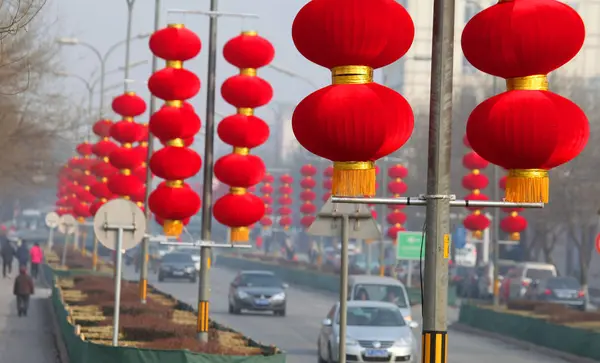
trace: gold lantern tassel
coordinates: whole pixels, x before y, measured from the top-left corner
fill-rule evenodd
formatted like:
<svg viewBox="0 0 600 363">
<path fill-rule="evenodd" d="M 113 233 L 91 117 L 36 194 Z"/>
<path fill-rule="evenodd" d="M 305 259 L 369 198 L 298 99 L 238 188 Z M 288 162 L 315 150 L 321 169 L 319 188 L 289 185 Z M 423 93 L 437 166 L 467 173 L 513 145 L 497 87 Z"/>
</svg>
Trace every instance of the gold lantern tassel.
<svg viewBox="0 0 600 363">
<path fill-rule="evenodd" d="M 249 240 L 249 232 L 250 234 L 249 228 L 244 226 L 245 227 L 234 227 L 230 229 L 230 236 L 231 242 L 245 242 Z"/>
<path fill-rule="evenodd" d="M 374 196 L 376 192 L 376 172 L 374 162 L 334 162 L 334 168 L 332 182 L 332 194 L 335 196 L 346 196 L 351 197 Z"/>
<path fill-rule="evenodd" d="M 549 199 L 549 182 L 548 171 L 541 169 L 514 169 L 509 171 L 506 181 L 505 200 L 509 202 L 548 203 Z"/>
<path fill-rule="evenodd" d="M 515 241 L 519 241 L 520 239 L 520 234 L 519 232 L 515 232 L 510 234 L 510 240 Z"/>
<path fill-rule="evenodd" d="M 180 236 L 183 231 L 183 222 L 179 220 L 165 220 L 163 223 L 163 230 L 166 236 L 170 236 L 175 237 Z"/>
</svg>

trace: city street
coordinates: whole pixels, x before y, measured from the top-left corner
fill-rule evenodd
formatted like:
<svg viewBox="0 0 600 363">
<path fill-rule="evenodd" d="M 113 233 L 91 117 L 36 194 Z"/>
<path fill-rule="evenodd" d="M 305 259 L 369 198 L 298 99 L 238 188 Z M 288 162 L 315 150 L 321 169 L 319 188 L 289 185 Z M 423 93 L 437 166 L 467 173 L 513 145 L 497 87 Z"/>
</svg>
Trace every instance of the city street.
<svg viewBox="0 0 600 363">
<path fill-rule="evenodd" d="M 286 351 L 288 355 L 287 363 L 303 363 L 316 361 L 316 338 L 319 331 L 321 322 L 336 300 L 334 295 L 292 287 L 288 288 L 288 305 L 286 317 L 276 317 L 269 314 L 254 314 L 232 315 L 228 314 L 228 303 L 227 298 L 229 285 L 236 272 L 215 266 L 211 271 L 211 318 L 265 344 L 273 344 Z M 479 363 L 483 360 L 487 363 L 537 363 L 541 362 L 554 363 L 566 361 L 530 351 L 492 339 L 450 330 L 449 343 L 449 363 Z M 170 282 L 158 283 L 155 275 L 150 275 L 150 283 L 160 289 L 193 306 L 197 305 L 197 284 L 186 282 Z M 457 319 L 457 309 L 449 309 L 449 322 L 451 323 Z M 412 312 L 415 320 L 420 321 L 420 307 L 415 307 Z M 126 268 L 126 278 L 138 278 L 131 268 Z M 420 344 L 419 330 L 415 330 L 417 340 Z"/>
</svg>

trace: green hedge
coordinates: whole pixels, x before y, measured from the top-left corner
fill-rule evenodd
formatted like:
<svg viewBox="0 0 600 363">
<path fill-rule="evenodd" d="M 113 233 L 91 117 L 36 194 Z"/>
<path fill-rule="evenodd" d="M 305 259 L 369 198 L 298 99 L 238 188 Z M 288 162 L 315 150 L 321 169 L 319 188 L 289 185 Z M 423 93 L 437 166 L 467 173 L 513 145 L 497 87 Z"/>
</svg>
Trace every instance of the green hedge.
<svg viewBox="0 0 600 363">
<path fill-rule="evenodd" d="M 216 261 L 217 265 L 235 269 L 246 270 L 265 270 L 272 271 L 283 280 L 288 283 L 336 293 L 339 293 L 339 275 L 330 274 L 317 271 L 286 267 L 278 264 L 223 255 L 219 255 Z M 411 304 L 421 304 L 421 293 L 419 288 L 406 288 Z M 448 304 L 451 306 L 456 306 L 456 290 L 451 285 L 448 289 Z"/>
<path fill-rule="evenodd" d="M 581 329 L 550 323 L 544 319 L 494 311 L 490 309 L 478 307 L 474 305 L 463 304 L 460 308 L 459 322 L 469 326 L 548 348 L 583 357 L 600 360 L 600 333 L 590 330 Z"/>
<path fill-rule="evenodd" d="M 185 350 L 160 350 L 126 347 L 115 347 L 97 344 L 83 340 L 75 334 L 75 327 L 67 321 L 68 313 L 60 299 L 58 288 L 55 283 L 54 271 L 45 265 L 46 278 L 51 281 L 52 291 L 52 303 L 69 357 L 70 363 L 103 363 L 108 362 L 131 363 L 251 363 L 285 363 L 285 355 L 281 353 L 274 347 L 263 346 L 248 338 L 250 346 L 260 346 L 265 352 L 270 351 L 275 354 L 268 356 L 232 356 L 196 353 Z M 188 310 L 194 310 L 188 305 L 179 301 L 179 307 Z M 78 274 L 61 270 L 58 274 L 65 276 Z M 213 322 L 213 326 L 223 330 L 230 330 Z"/>
</svg>

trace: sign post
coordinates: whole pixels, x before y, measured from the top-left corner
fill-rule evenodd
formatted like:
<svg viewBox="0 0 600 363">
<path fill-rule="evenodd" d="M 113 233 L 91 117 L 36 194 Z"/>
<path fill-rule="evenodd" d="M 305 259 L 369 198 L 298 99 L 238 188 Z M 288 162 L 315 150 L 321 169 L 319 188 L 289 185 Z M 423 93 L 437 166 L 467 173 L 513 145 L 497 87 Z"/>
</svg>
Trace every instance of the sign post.
<svg viewBox="0 0 600 363">
<path fill-rule="evenodd" d="M 61 233 L 65 235 L 65 241 L 63 247 L 62 255 L 61 264 L 64 268 L 66 261 L 66 254 L 68 247 L 68 240 L 69 236 L 75 233 L 76 226 L 77 222 L 72 215 L 67 214 L 62 216 L 59 218 L 58 229 Z"/>
<path fill-rule="evenodd" d="M 58 227 L 60 220 L 60 216 L 55 212 L 51 212 L 46 215 L 45 220 L 46 225 L 49 229 L 49 233 L 47 245 L 47 250 L 49 251 L 53 248 L 54 230 Z"/>
<path fill-rule="evenodd" d="M 353 204 L 340 204 L 334 203 L 329 199 L 318 214 L 316 219 L 306 232 L 314 236 L 330 237 L 341 236 L 341 258 L 340 281 L 339 334 L 338 357 L 335 361 L 342 363 L 346 363 L 346 338 L 347 318 L 348 270 L 348 246 L 350 238 L 363 239 L 377 239 L 381 238 L 381 232 L 368 207 L 363 204 L 351 205 Z"/>
<path fill-rule="evenodd" d="M 425 236 L 423 232 L 398 232 L 397 234 L 396 253 L 397 251 L 396 260 L 408 261 L 408 268 L 406 282 L 406 287 L 412 287 L 412 283 L 413 261 L 419 261 L 424 260 L 425 252 L 425 245 L 424 247 Z"/>
<path fill-rule="evenodd" d="M 113 325 L 112 346 L 118 346 L 120 304 L 122 269 L 122 258 L 123 250 L 129 249 L 134 247 L 141 241 L 145 234 L 146 224 L 145 216 L 139 207 L 132 202 L 124 199 L 114 199 L 103 205 L 97 212 L 94 219 L 94 231 L 100 243 L 109 249 L 116 251 L 116 258 L 115 269 L 116 273 L 115 284 L 115 295 L 113 321 Z"/>
</svg>

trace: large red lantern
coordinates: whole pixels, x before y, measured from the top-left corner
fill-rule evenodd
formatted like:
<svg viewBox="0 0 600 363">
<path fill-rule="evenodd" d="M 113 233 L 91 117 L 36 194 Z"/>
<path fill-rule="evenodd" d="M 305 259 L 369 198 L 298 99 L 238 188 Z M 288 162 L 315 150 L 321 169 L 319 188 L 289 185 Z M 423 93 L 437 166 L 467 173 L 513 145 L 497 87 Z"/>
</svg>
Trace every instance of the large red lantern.
<svg viewBox="0 0 600 363">
<path fill-rule="evenodd" d="M 290 207 L 293 203 L 292 194 L 293 192 L 292 185 L 294 181 L 293 177 L 287 174 L 284 174 L 279 177 L 280 187 L 278 188 L 279 194 L 278 202 L 282 208 L 280 208 L 280 212 L 281 212 L 284 207 Z M 292 218 L 289 213 L 280 213 L 280 219 L 279 222 L 280 226 L 284 228 L 284 230 L 288 230 L 293 222 Z"/>
<path fill-rule="evenodd" d="M 250 150 L 264 143 L 269 135 L 269 128 L 264 121 L 253 115 L 255 108 L 263 106 L 269 102 L 273 95 L 273 90 L 268 82 L 257 76 L 257 69 L 268 65 L 274 57 L 274 49 L 268 41 L 252 31 L 247 31 L 227 42 L 223 50 L 224 57 L 229 62 L 240 69 L 240 73 L 227 79 L 220 88 L 223 99 L 237 109 L 237 113 L 224 119 L 218 126 L 218 136 L 233 148 L 232 153 L 221 158 L 215 164 L 215 176 L 222 182 L 230 186 L 230 193 L 216 201 L 213 212 L 216 220 L 231 228 L 231 242 L 248 241 L 250 227 L 259 221 L 265 229 L 273 223 L 267 222 L 268 218 L 263 218 L 268 207 L 272 189 L 265 179 L 265 165 L 259 157 L 250 154 Z M 248 189 L 262 181 L 265 182 L 262 198 L 253 195 Z"/>
<path fill-rule="evenodd" d="M 316 193 L 312 190 L 316 185 L 314 178 L 317 172 L 317 168 L 309 163 L 301 167 L 300 172 L 303 177 L 300 184 L 303 190 L 300 194 L 300 199 L 304 202 L 300 207 L 300 212 L 304 215 L 301 219 L 300 223 L 306 228 L 308 229 L 315 219 L 316 207 L 313 202 L 316 198 Z"/>
<path fill-rule="evenodd" d="M 486 195 L 482 193 L 483 189 L 487 188 L 489 181 L 487 177 L 480 171 L 487 167 L 490 163 L 473 151 L 468 151 L 463 158 L 463 166 L 470 171 L 462 180 L 462 186 L 470 192 L 465 198 L 466 200 L 481 201 L 486 201 L 490 199 Z M 474 238 L 481 239 L 483 236 L 483 232 L 490 224 L 489 219 L 481 212 L 483 208 L 477 207 L 469 207 L 468 210 L 472 211 L 471 215 L 464 219 L 463 224 L 467 230 L 471 231 Z M 485 225 L 485 228 L 480 228 Z"/>
<path fill-rule="evenodd" d="M 165 235 L 178 236 L 182 233 L 185 223 L 200 210 L 201 202 L 199 195 L 183 181 L 194 176 L 200 171 L 202 162 L 200 156 L 188 146 L 200 128 L 200 120 L 193 108 L 185 101 L 195 96 L 200 91 L 200 81 L 195 74 L 183 68 L 183 63 L 197 56 L 201 49 L 201 42 L 197 35 L 180 24 L 171 24 L 153 34 L 150 40 L 150 48 L 154 55 L 166 61 L 166 68 L 158 71 L 151 76 L 148 82 L 148 88 L 153 95 L 165 101 L 165 105 L 150 117 L 149 131 L 162 142 L 164 147 L 152 155 L 149 166 L 153 174 L 165 180 L 150 195 L 148 204 L 150 209 L 161 222 Z"/>
<path fill-rule="evenodd" d="M 398 198 L 407 192 L 407 184 L 402 180 L 408 176 L 408 169 L 399 163 L 388 168 L 387 173 L 390 179 L 388 183 L 388 191 L 394 198 Z M 394 208 L 389 210 L 386 220 L 390 226 L 387 231 L 387 237 L 391 239 L 396 244 L 398 232 L 402 232 L 405 231 L 404 225 L 407 219 L 406 214 L 401 211 L 401 208 Z"/>
<path fill-rule="evenodd" d="M 332 85 L 316 91 L 307 97 L 296 107 L 292 119 L 293 130 L 297 140 L 309 151 L 334 162 L 332 194 L 340 196 L 374 196 L 376 189 L 375 161 L 395 151 L 407 141 L 413 131 L 414 117 L 410 105 L 402 96 L 393 90 L 373 82 L 373 70 L 390 64 L 402 57 L 409 49 L 414 37 L 414 25 L 407 11 L 397 1 L 381 0 L 370 0 L 367 7 L 362 0 L 314 0 L 307 3 L 297 14 L 292 27 L 292 37 L 297 49 L 307 60 L 332 70 Z"/>
<path fill-rule="evenodd" d="M 267 173 L 262 180 L 263 184 L 260 189 L 262 196 L 262 200 L 264 204 L 265 210 L 265 215 L 260 221 L 261 226 L 262 224 L 263 229 L 267 229 L 272 226 L 272 221 L 270 217 L 272 214 L 272 204 L 273 184 L 274 180 L 273 176 Z"/>
<path fill-rule="evenodd" d="M 505 199 L 510 202 L 548 202 L 549 192 L 548 170 L 572 160 L 584 149 L 589 137 L 589 123 L 583 111 L 572 102 L 548 90 L 547 74 L 570 61 L 581 50 L 585 37 L 585 26 L 577 12 L 562 2 L 551 0 L 501 1 L 477 14 L 466 24 L 462 36 L 462 48 L 465 56 L 472 65 L 483 72 L 506 79 L 507 91 L 484 101 L 473 110 L 467 122 L 467 133 L 468 141 L 474 151 L 490 162 L 509 170 L 506 186 Z"/>
</svg>

